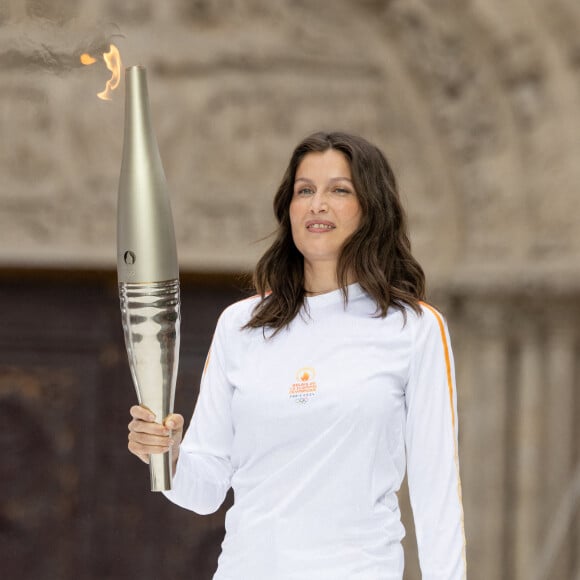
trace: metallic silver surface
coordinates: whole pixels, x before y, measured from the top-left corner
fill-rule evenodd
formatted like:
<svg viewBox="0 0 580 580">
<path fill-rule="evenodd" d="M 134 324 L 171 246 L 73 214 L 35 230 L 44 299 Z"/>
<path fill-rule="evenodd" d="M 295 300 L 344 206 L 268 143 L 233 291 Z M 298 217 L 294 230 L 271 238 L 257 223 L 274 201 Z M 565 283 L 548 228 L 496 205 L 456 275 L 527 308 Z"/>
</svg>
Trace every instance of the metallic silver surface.
<svg viewBox="0 0 580 580">
<path fill-rule="evenodd" d="M 145 68 L 129 66 L 126 70 L 126 100 L 123 156 L 118 193 L 117 265 L 124 333 L 131 372 L 140 404 L 149 408 L 160 423 L 173 411 L 173 407 L 179 352 L 180 330 L 179 272 L 173 221 L 164 172 L 151 122 Z M 150 455 L 151 491 L 171 490 L 171 457 L 166 453 Z"/>
<path fill-rule="evenodd" d="M 139 403 L 152 411 L 160 423 L 173 410 L 179 353 L 180 331 L 180 296 L 178 280 L 145 284 L 119 283 L 122 319 L 129 364 Z M 171 490 L 171 452 L 163 454 L 152 454 L 150 465 L 152 491 Z"/>
<path fill-rule="evenodd" d="M 126 95 L 123 157 L 119 185 L 117 243 L 117 259 L 119 282 L 150 282 L 175 279 L 179 277 L 174 227 L 164 171 L 151 121 L 145 68 L 136 66 L 126 68 Z"/>
</svg>

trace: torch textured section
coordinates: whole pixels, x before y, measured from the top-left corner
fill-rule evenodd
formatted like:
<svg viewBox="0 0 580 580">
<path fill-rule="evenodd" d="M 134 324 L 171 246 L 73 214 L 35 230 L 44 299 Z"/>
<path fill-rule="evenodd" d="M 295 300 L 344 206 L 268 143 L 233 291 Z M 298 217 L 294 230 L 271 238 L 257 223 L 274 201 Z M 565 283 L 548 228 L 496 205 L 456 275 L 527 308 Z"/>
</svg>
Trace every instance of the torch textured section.
<svg viewBox="0 0 580 580">
<path fill-rule="evenodd" d="M 180 331 L 180 292 L 178 279 L 164 282 L 145 284 L 119 283 L 119 289 L 124 333 L 131 373 L 140 404 L 151 410 L 155 414 L 157 422 L 162 422 L 173 410 L 179 354 Z M 151 455 L 151 491 L 163 491 L 171 489 L 171 458 L 170 453 Z"/>
</svg>

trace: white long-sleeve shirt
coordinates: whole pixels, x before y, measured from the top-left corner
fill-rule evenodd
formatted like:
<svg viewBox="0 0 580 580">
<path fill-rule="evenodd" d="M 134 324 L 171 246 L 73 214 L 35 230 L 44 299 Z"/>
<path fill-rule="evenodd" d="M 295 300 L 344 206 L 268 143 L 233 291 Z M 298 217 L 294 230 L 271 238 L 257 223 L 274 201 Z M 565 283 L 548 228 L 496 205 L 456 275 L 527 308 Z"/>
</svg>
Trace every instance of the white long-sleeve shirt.
<svg viewBox="0 0 580 580">
<path fill-rule="evenodd" d="M 423 580 L 459 580 L 465 578 L 465 545 L 457 448 L 456 395 L 452 354 L 445 321 L 432 307 L 422 303 L 422 316 L 406 308 L 406 325 L 401 311 L 391 308 L 385 318 L 377 317 L 375 304 L 357 283 L 348 287 L 347 307 L 339 290 L 306 299 L 306 307 L 287 328 L 271 338 L 260 329 L 240 330 L 249 319 L 258 298 L 238 302 L 227 308 L 218 321 L 192 421 L 182 444 L 172 491 L 165 493 L 172 502 L 203 515 L 219 509 L 230 486 L 234 489 L 234 504 L 226 514 L 226 533 L 214 580 L 402 580 L 404 559 L 401 544 L 404 533 L 396 494 L 407 470 Z"/>
</svg>

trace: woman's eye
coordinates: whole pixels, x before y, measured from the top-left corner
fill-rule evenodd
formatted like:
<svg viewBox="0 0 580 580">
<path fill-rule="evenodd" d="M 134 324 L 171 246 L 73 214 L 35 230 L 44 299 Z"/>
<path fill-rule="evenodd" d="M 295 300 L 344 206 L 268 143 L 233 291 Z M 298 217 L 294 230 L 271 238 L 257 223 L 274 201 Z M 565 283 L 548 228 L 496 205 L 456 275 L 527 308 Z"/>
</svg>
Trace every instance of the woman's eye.
<svg viewBox="0 0 580 580">
<path fill-rule="evenodd" d="M 297 189 L 297 194 L 302 195 L 309 195 L 313 193 L 312 189 L 310 188 L 302 188 L 298 190 Z"/>
<path fill-rule="evenodd" d="M 334 191 L 338 193 L 345 194 L 351 193 L 350 192 L 350 190 L 345 188 L 337 187 Z"/>
</svg>

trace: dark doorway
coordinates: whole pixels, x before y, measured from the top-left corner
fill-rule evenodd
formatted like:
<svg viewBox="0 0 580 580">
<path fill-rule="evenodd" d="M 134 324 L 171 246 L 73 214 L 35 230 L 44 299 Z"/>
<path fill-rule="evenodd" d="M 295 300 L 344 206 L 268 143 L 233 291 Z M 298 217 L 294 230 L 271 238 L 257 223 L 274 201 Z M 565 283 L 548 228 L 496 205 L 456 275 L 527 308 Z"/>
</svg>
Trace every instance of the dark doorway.
<svg viewBox="0 0 580 580">
<path fill-rule="evenodd" d="M 0 443 L 5 455 L 0 463 L 0 559 L 5 577 L 56 579 L 184 579 L 209 580 L 214 572 L 223 534 L 223 518 L 231 497 L 217 514 L 202 517 L 174 506 L 160 494 L 150 493 L 148 469 L 126 451 L 128 409 L 136 400 L 125 354 L 116 284 L 114 274 L 67 272 L 9 272 L 0 276 L 2 319 L 0 330 Z M 234 277 L 182 277 L 182 329 L 180 367 L 175 408 L 189 420 L 196 399 L 201 372 L 218 315 L 226 305 L 244 296 L 241 282 Z"/>
</svg>

